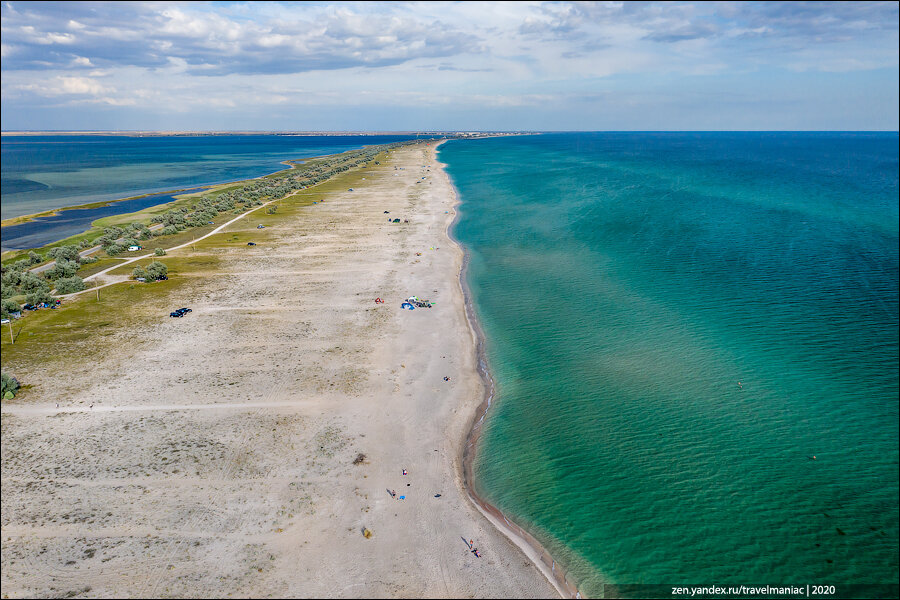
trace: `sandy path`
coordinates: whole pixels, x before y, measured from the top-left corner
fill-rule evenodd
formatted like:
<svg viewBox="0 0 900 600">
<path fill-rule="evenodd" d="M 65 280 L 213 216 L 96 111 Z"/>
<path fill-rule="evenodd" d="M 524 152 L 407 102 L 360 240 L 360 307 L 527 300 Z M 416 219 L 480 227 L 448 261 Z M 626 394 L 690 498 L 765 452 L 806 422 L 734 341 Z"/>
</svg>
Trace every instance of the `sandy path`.
<svg viewBox="0 0 900 600">
<path fill-rule="evenodd" d="M 326 202 L 304 210 L 300 219 L 277 228 L 278 241 L 257 253 L 217 247 L 205 252 L 226 256 L 224 273 L 192 282 L 182 301 L 195 310 L 185 318 L 163 320 L 133 341 L 124 336 L 115 357 L 95 357 L 89 373 L 73 373 L 64 378 L 33 372 L 33 390 L 2 411 L 2 589 L 9 597 L 74 595 L 88 597 L 195 596 L 360 597 L 553 597 L 556 592 L 537 568 L 472 506 L 459 486 L 459 449 L 482 393 L 457 275 L 463 255 L 444 233 L 453 216 L 451 186 L 435 163 L 434 146 L 398 150 L 352 192 L 333 193 Z M 436 300 L 435 308 L 403 311 L 398 304 L 409 294 Z M 473 539 L 484 557 L 472 556 L 462 538 Z M 384 210 L 411 223 L 388 224 Z M 228 229 L 252 227 L 238 221 Z"/>
</svg>

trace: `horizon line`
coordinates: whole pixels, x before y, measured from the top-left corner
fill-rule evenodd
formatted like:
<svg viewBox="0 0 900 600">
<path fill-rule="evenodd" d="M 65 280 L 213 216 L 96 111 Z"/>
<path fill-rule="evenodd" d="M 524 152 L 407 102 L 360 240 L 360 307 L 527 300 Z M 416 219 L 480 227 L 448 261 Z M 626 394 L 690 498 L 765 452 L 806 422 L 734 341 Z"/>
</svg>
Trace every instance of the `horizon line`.
<svg viewBox="0 0 900 600">
<path fill-rule="evenodd" d="M 900 133 L 899 129 L 569 129 L 525 130 L 441 129 L 400 130 L 322 130 L 238 129 L 234 130 L 220 129 L 173 130 L 161 129 L 20 129 L 16 130 L 0 130 L 0 135 L 8 134 L 69 133 L 108 133 L 203 134 L 313 134 L 317 135 L 334 134 L 352 135 L 357 134 L 383 135 L 418 134 L 444 134 L 477 133 L 491 134 L 502 133 L 510 134 L 551 133 Z"/>
</svg>

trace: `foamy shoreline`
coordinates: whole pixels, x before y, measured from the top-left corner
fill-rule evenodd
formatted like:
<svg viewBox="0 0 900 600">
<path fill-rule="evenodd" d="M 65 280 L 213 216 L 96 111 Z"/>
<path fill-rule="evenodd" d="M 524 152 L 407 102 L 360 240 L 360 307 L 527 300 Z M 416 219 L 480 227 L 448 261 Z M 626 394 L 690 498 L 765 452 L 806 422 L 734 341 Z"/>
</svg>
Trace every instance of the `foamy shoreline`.
<svg viewBox="0 0 900 600">
<path fill-rule="evenodd" d="M 446 234 L 449 241 L 459 247 L 464 257 L 458 275 L 468 325 L 475 344 L 475 364 L 483 389 L 483 395 L 461 447 L 459 456 L 460 474 L 465 491 L 475 507 L 502 533 L 521 549 L 526 556 L 536 565 L 555 588 L 561 597 L 585 598 L 575 583 L 567 579 L 566 572 L 540 543 L 537 539 L 505 515 L 496 507 L 478 495 L 474 487 L 473 464 L 481 431 L 481 426 L 492 404 L 494 393 L 494 381 L 489 368 L 484 347 L 485 335 L 477 318 L 466 276 L 470 255 L 464 246 L 452 233 L 460 218 L 458 207 L 461 203 L 459 192 L 446 173 L 446 164 L 436 160 L 437 164 L 448 180 L 452 191 L 455 216 L 447 228 Z M 436 148 L 445 142 L 440 141 Z"/>
</svg>

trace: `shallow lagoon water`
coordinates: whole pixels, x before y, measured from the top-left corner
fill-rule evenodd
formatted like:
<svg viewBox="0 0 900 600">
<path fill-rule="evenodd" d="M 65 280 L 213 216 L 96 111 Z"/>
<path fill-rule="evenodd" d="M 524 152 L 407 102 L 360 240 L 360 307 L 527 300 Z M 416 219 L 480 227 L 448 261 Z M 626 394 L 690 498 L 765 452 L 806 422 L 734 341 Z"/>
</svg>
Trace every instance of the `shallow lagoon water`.
<svg viewBox="0 0 900 600">
<path fill-rule="evenodd" d="M 338 153 L 368 145 L 411 139 L 414 136 L 380 135 L 349 136 L 243 135 L 163 136 L 42 135 L 38 136 L 2 136 L 2 152 L 2 219 L 71 206 L 256 177 L 285 168 L 281 161 Z"/>
<path fill-rule="evenodd" d="M 468 281 L 487 342 L 488 362 L 499 388 L 486 422 L 474 467 L 479 493 L 536 534 L 591 596 L 603 594 L 603 584 L 806 583 L 898 583 L 898 134 L 647 133 L 643 134 L 562 134 L 447 142 L 439 153 L 462 197 L 456 234 L 471 256 Z"/>
</svg>

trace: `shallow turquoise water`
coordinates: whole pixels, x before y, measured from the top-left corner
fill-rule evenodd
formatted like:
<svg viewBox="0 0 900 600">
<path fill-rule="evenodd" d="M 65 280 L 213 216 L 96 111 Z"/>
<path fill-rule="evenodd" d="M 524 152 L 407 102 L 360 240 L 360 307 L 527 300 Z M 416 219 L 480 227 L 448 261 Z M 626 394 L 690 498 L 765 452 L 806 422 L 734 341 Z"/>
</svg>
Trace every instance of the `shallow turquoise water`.
<svg viewBox="0 0 900 600">
<path fill-rule="evenodd" d="M 471 255 L 468 280 L 486 336 L 488 358 L 498 389 L 474 466 L 480 493 L 538 536 L 590 595 L 602 594 L 602 583 L 701 584 L 898 583 L 898 134 L 708 133 L 704 134 L 564 134 L 447 142 L 439 152 L 462 198 L 456 234 Z"/>
</svg>

